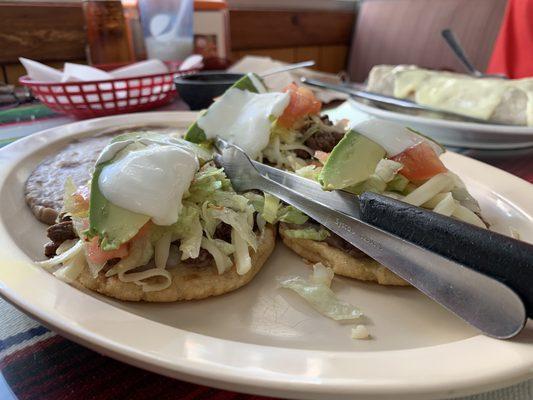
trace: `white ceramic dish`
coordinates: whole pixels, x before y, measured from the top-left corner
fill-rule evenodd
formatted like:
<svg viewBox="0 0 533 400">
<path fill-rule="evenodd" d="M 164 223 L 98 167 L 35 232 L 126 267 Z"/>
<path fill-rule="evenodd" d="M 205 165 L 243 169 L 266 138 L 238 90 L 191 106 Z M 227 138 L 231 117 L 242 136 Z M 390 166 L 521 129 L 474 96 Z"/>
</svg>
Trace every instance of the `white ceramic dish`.
<svg viewBox="0 0 533 400">
<path fill-rule="evenodd" d="M 78 290 L 58 280 L 32 263 L 32 259 L 41 259 L 45 227 L 34 219 L 23 200 L 23 185 L 30 172 L 46 155 L 51 154 L 73 138 L 113 126 L 157 123 L 186 128 L 196 114 L 171 112 L 134 114 L 90 120 L 47 130 L 9 145 L 0 151 L 0 295 L 66 337 L 119 360 L 172 377 L 232 390 L 291 398 L 409 399 L 450 397 L 488 390 L 512 384 L 533 376 L 533 324 L 529 324 L 519 337 L 511 341 L 499 341 L 482 336 L 415 290 L 408 288 L 387 288 L 340 278 L 334 280 L 333 287 L 340 297 L 357 305 L 365 312 L 372 339 L 355 341 L 350 338 L 351 325 L 342 325 L 319 315 L 293 293 L 277 288 L 275 277 L 292 274 L 308 275 L 309 268 L 280 244 L 262 271 L 249 285 L 231 294 L 203 301 L 168 304 L 145 304 L 121 302 Z M 533 186 L 504 172 L 450 152 L 444 159 L 449 168 L 461 174 L 474 195 L 479 199 L 488 220 L 502 226 L 512 224 L 529 241 L 533 240 Z"/>
<path fill-rule="evenodd" d="M 376 117 L 400 123 L 413 128 L 433 138 L 447 146 L 491 150 L 503 150 L 533 147 L 533 127 L 470 123 L 417 116 L 403 113 L 385 110 L 351 99 L 350 104 L 355 108 Z"/>
</svg>

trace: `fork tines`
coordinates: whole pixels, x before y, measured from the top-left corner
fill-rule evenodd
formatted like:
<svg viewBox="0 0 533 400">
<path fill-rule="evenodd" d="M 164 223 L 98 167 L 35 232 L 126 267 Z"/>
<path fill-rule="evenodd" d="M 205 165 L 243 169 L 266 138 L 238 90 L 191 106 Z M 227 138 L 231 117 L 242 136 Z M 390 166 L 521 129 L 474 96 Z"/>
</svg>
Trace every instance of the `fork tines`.
<svg viewBox="0 0 533 400">
<path fill-rule="evenodd" d="M 215 140 L 214 144 L 218 151 L 220 152 L 227 148 L 229 145 L 229 143 L 225 140 L 217 136 Z"/>
</svg>

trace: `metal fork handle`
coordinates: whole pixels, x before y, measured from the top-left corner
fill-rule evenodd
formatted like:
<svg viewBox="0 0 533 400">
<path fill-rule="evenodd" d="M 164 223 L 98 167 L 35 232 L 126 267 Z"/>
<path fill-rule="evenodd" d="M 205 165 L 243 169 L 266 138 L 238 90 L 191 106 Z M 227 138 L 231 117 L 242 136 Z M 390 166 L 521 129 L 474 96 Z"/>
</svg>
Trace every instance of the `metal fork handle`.
<svg viewBox="0 0 533 400">
<path fill-rule="evenodd" d="M 363 90 L 357 90 L 346 85 L 336 84 L 332 84 L 311 78 L 301 77 L 300 80 L 304 84 L 325 89 L 337 91 L 348 94 L 353 97 L 363 99 L 386 109 L 393 107 L 393 110 L 399 108 L 403 110 L 414 111 L 419 111 L 439 115 L 445 118 L 450 118 L 467 122 L 486 124 L 490 122 L 484 120 L 435 108 L 428 106 L 418 104 L 410 100 L 402 99 Z M 492 121 L 489 124 L 499 124 Z"/>
<path fill-rule="evenodd" d="M 483 73 L 476 69 L 469 59 L 452 30 L 450 29 L 445 29 L 441 31 L 442 38 L 443 37 L 448 45 L 462 64 L 463 64 L 469 73 L 477 77 L 482 77 Z"/>
<path fill-rule="evenodd" d="M 254 183 L 255 187 L 276 196 L 319 222 L 324 226 L 358 248 L 464 320 L 488 335 L 499 339 L 509 338 L 517 334 L 524 326 L 526 319 L 525 307 L 518 295 L 504 284 L 453 261 L 357 219 L 333 210 L 326 206 L 303 196 L 261 175 Z"/>
<path fill-rule="evenodd" d="M 302 68 L 306 67 L 310 67 L 315 65 L 315 61 L 313 60 L 307 60 L 309 61 L 305 61 L 286 65 L 279 67 L 278 67 L 273 68 L 258 74 L 263 78 L 280 73 Z"/>
</svg>

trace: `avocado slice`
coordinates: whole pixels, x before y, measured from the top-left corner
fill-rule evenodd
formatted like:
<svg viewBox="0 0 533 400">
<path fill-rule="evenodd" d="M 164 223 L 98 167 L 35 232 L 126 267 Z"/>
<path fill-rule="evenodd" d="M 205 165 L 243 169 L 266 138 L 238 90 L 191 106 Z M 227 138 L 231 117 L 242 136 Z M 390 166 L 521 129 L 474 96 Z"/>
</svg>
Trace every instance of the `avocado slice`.
<svg viewBox="0 0 533 400">
<path fill-rule="evenodd" d="M 113 161 L 110 161 L 96 166 L 91 183 L 91 188 L 89 214 L 89 224 L 88 238 L 98 236 L 101 240 L 100 246 L 104 250 L 112 250 L 116 249 L 122 244 L 126 242 L 136 235 L 139 231 L 150 219 L 150 217 L 130 211 L 112 204 L 104 197 L 99 188 L 98 181 L 101 173 L 104 167 Z"/>
<path fill-rule="evenodd" d="M 373 174 L 378 163 L 386 154 L 385 150 L 378 144 L 353 130 L 349 130 L 332 151 L 321 172 L 318 179 L 323 188 L 327 190 L 340 189 L 355 185 L 366 180 Z"/>
<path fill-rule="evenodd" d="M 259 93 L 259 88 L 256 87 L 250 75 L 253 75 L 261 84 L 265 84 L 262 80 L 258 75 L 254 74 L 248 74 L 244 76 L 231 86 L 231 88 L 235 88 L 243 90 L 247 90 L 254 93 Z M 200 143 L 206 141 L 206 136 L 204 131 L 198 126 L 197 122 L 194 122 L 188 129 L 185 135 L 185 139 L 194 143 Z"/>
</svg>

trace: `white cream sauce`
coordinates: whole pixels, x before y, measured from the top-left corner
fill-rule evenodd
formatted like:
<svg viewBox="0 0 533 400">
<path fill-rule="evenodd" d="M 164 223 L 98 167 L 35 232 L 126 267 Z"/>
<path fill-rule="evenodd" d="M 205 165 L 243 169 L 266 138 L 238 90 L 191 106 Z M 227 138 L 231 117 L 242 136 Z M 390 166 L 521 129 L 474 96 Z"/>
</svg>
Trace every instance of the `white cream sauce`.
<svg viewBox="0 0 533 400">
<path fill-rule="evenodd" d="M 368 90 L 390 95 L 400 98 L 411 98 L 417 103 L 452 112 L 486 120 L 494 120 L 498 122 L 533 125 L 533 78 L 510 80 L 494 78 L 475 78 L 467 75 L 421 69 L 413 66 L 375 66 L 371 72 L 369 79 Z"/>
<path fill-rule="evenodd" d="M 117 160 L 103 168 L 98 181 L 99 188 L 105 198 L 112 203 L 127 210 L 150 216 L 153 222 L 158 225 L 170 225 L 177 222 L 179 213 L 182 207 L 182 197 L 189 188 L 195 173 L 199 167 L 198 161 L 193 152 L 179 146 L 150 144 L 139 149 L 133 150 Z M 110 160 L 121 150 L 130 144 L 126 141 L 112 144 L 102 153 L 98 163 Z"/>
<path fill-rule="evenodd" d="M 289 93 L 254 93 L 235 88 L 231 88 L 217 101 L 209 108 L 208 112 L 199 118 L 198 125 L 205 133 L 207 138 L 213 139 L 219 136 L 239 146 L 252 158 L 257 158 L 263 149 L 267 147 L 270 139 L 271 117 L 278 118 L 289 104 L 290 98 Z"/>
</svg>

